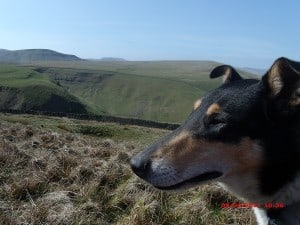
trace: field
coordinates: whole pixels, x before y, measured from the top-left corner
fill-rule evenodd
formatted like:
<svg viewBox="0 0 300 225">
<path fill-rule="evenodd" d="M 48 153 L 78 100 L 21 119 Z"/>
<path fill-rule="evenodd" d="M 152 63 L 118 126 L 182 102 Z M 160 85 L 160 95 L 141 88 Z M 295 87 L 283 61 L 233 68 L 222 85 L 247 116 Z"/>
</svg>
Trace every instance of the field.
<svg viewBox="0 0 300 225">
<path fill-rule="evenodd" d="M 28 66 L 0 64 L 0 86 L 6 90 L 0 90 L 0 108 L 14 107 L 18 109 L 37 109 L 45 111 L 54 106 L 50 97 L 56 94 L 61 97 L 61 103 L 55 108 L 56 112 L 62 105 L 70 105 L 70 107 L 65 107 L 64 111 L 85 112 L 151 120 L 165 122 L 182 122 L 192 110 L 192 106 L 195 101 L 206 93 L 220 84 L 220 79 L 211 80 L 208 76 L 210 71 L 220 63 L 209 61 L 164 61 L 142 62 L 96 62 L 95 61 L 36 62 Z M 17 99 L 15 104 L 8 105 L 8 99 Z M 242 72 L 244 77 L 254 77 L 250 73 Z"/>
<path fill-rule="evenodd" d="M 170 131 L 142 127 L 90 121 L 83 121 L 66 118 L 60 118 L 39 116 L 0 114 L 0 224 L 7 225 L 19 225 L 23 224 L 34 225 L 48 224 L 53 225 L 85 225 L 92 224 L 103 225 L 107 224 L 126 225 L 202 225 L 255 224 L 252 212 L 248 209 L 221 208 L 221 204 L 227 202 L 239 202 L 214 184 L 208 185 L 181 193 L 168 193 L 157 191 L 133 175 L 128 165 L 128 161 L 131 156 L 152 142 Z"/>
</svg>

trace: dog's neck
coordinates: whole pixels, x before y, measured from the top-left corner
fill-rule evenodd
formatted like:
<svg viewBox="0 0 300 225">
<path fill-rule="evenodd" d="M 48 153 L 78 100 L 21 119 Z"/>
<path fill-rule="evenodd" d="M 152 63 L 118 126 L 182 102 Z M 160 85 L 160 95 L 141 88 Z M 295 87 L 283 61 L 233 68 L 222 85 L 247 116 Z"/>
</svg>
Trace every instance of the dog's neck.
<svg viewBox="0 0 300 225">
<path fill-rule="evenodd" d="M 293 204 L 280 209 L 272 209 L 254 208 L 254 212 L 258 223 L 258 225 L 300 225 L 300 201 L 299 203 Z"/>
</svg>

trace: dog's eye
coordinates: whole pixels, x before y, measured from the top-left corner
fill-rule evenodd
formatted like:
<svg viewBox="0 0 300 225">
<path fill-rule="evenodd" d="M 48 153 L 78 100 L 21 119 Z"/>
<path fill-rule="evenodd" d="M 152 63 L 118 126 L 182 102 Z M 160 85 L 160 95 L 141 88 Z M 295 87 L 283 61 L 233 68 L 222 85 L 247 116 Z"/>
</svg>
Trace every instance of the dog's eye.
<svg viewBox="0 0 300 225">
<path fill-rule="evenodd" d="M 217 118 L 215 117 L 211 117 L 208 121 L 208 126 L 223 125 L 227 124 L 226 123 L 224 119 Z"/>
<path fill-rule="evenodd" d="M 212 140 L 221 136 L 219 135 L 222 135 L 223 131 L 227 126 L 227 125 L 224 120 L 222 120 L 219 118 L 210 117 L 206 117 L 203 122 L 204 122 L 204 129 L 202 129 L 198 132 L 195 134 L 195 138 L 201 139 L 199 138 L 212 139 Z"/>
<path fill-rule="evenodd" d="M 224 123 L 224 122 L 218 119 L 214 118 L 209 121 L 209 125 L 215 125 Z"/>
<path fill-rule="evenodd" d="M 221 126 L 224 127 L 226 125 L 226 121 L 225 118 L 215 115 L 211 115 L 213 116 L 205 117 L 203 123 L 204 121 L 204 126 L 208 129 Z"/>
</svg>

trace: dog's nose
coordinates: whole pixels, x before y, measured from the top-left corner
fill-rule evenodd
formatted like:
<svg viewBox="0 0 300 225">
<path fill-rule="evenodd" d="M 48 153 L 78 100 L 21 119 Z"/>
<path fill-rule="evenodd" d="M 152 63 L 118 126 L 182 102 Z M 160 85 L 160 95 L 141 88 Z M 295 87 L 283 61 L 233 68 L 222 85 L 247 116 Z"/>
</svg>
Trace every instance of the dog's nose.
<svg viewBox="0 0 300 225">
<path fill-rule="evenodd" d="M 144 160 L 137 156 L 131 158 L 130 163 L 132 169 L 135 174 L 142 178 L 146 178 L 147 174 L 148 171 L 151 166 L 151 161 L 147 160 Z"/>
</svg>

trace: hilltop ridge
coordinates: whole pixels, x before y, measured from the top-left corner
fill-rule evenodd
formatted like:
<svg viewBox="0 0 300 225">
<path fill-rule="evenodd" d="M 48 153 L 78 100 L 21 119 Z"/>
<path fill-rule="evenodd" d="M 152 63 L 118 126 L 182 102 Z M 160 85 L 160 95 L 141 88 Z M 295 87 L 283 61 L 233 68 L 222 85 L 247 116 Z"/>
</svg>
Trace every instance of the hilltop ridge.
<svg viewBox="0 0 300 225">
<path fill-rule="evenodd" d="M 82 59 L 74 55 L 66 54 L 47 49 L 32 49 L 16 50 L 12 50 L 0 49 L 0 62 L 11 63 L 29 63 L 39 61 L 78 61 L 82 60 Z"/>
</svg>

